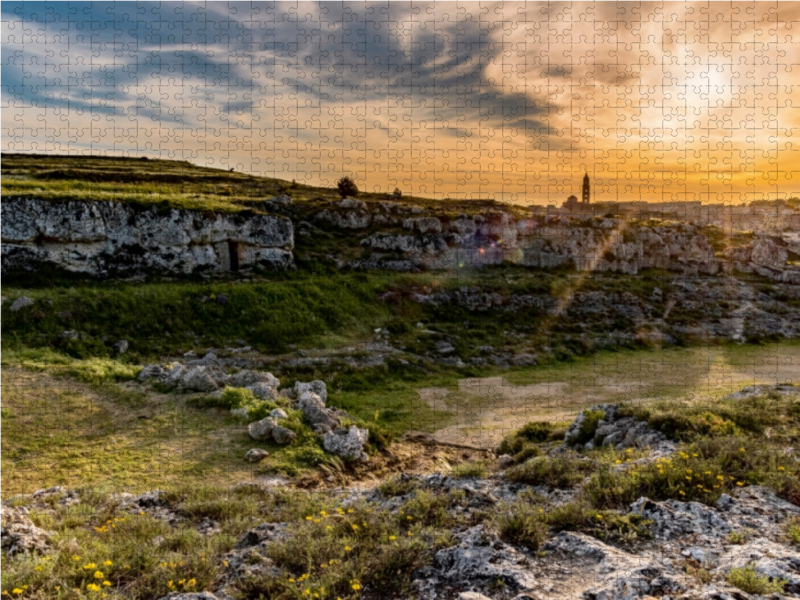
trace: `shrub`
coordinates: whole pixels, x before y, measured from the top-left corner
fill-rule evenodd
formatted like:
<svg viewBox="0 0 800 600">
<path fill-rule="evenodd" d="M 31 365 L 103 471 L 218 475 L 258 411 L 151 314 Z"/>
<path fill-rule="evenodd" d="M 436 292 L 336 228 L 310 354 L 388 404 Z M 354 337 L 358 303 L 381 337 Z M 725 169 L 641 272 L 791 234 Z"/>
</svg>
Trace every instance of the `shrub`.
<svg viewBox="0 0 800 600">
<path fill-rule="evenodd" d="M 531 485 L 543 485 L 549 488 L 569 488 L 582 481 L 586 474 L 595 469 L 592 461 L 570 456 L 554 458 L 544 456 L 530 459 L 524 463 L 511 468 L 507 471 L 506 476 L 510 480 Z"/>
<path fill-rule="evenodd" d="M 601 410 L 586 410 L 584 413 L 584 419 L 580 427 L 578 435 L 573 442 L 576 444 L 584 444 L 592 440 L 598 427 L 599 421 L 605 418 L 605 412 Z"/>
<path fill-rule="evenodd" d="M 404 477 L 401 473 L 385 480 L 378 486 L 378 490 L 384 497 L 388 498 L 392 497 L 403 496 L 413 491 L 417 486 L 417 480 L 412 477 Z"/>
<path fill-rule="evenodd" d="M 731 531 L 728 536 L 729 543 L 734 544 L 744 544 L 748 536 L 745 533 L 737 531 Z"/>
<path fill-rule="evenodd" d="M 523 546 L 532 550 L 537 550 L 547 537 L 548 529 L 542 509 L 523 500 L 519 500 L 500 508 L 494 518 L 493 524 L 498 531 L 501 538 L 510 544 Z"/>
<path fill-rule="evenodd" d="M 473 462 L 466 462 L 454 466 L 451 472 L 451 476 L 462 479 L 464 478 L 485 477 L 488 473 L 488 469 L 484 461 L 475 461 Z"/>
<path fill-rule="evenodd" d="M 589 524 L 589 511 L 585 504 L 577 502 L 571 502 L 555 507 L 547 512 L 546 519 L 548 524 L 552 529 L 554 533 L 562 531 L 582 531 L 586 530 Z"/>
<path fill-rule="evenodd" d="M 598 511 L 578 502 L 571 502 L 552 509 L 545 514 L 545 519 L 555 533 L 561 531 L 579 531 L 608 542 L 628 543 L 641 538 L 647 539 L 652 538 L 652 534 L 646 526 L 652 522 L 641 515 L 635 514 L 621 514 L 611 511 Z"/>
<path fill-rule="evenodd" d="M 727 578 L 728 582 L 735 587 L 749 594 L 764 595 L 781 591 L 786 582 L 785 580 L 774 580 L 767 576 L 758 574 L 753 563 L 750 563 L 744 567 L 736 568 L 732 569 Z"/>
<path fill-rule="evenodd" d="M 351 197 L 356 197 L 359 192 L 358 188 L 354 180 L 348 176 L 344 176 L 336 182 L 336 186 L 339 193 L 342 198 Z"/>
<path fill-rule="evenodd" d="M 515 463 L 520 463 L 527 459 L 538 454 L 540 450 L 532 443 L 544 442 L 551 438 L 553 431 L 553 425 L 548 422 L 541 422 L 535 421 L 529 423 L 503 440 L 497 450 L 498 454 L 507 454 L 514 455 Z"/>
<path fill-rule="evenodd" d="M 785 527 L 786 536 L 792 543 L 800 545 L 800 517 L 794 517 L 787 520 Z"/>
<path fill-rule="evenodd" d="M 543 442 L 548 440 L 553 429 L 552 423 L 544 421 L 535 421 L 528 423 L 519 430 L 516 435 L 532 442 Z"/>
</svg>

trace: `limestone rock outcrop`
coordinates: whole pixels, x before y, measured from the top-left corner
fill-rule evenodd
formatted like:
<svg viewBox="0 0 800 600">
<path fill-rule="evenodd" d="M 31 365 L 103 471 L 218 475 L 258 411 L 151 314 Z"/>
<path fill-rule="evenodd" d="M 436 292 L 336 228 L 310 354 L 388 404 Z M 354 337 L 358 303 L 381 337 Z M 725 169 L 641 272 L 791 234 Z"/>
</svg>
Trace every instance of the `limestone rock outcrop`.
<svg viewBox="0 0 800 600">
<path fill-rule="evenodd" d="M 175 208 L 141 207 L 119 202 L 103 201 L 89 202 L 77 201 L 57 202 L 19 197 L 3 198 L 2 215 L 2 273 L 28 272 L 46 265 L 74 272 L 104 277 L 153 271 L 167 273 L 189 273 L 202 270 L 213 271 L 236 270 L 241 267 L 286 268 L 293 264 L 293 226 L 291 220 L 282 216 L 249 212 L 231 214 L 209 213 Z"/>
</svg>

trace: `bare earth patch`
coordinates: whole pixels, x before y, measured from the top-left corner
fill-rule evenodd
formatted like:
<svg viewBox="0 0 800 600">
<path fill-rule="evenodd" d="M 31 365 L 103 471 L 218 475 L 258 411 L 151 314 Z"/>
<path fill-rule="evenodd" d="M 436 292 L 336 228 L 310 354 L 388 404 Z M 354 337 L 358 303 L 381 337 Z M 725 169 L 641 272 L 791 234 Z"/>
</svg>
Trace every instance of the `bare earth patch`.
<svg viewBox="0 0 800 600">
<path fill-rule="evenodd" d="M 494 448 L 507 435 L 530 421 L 538 420 L 559 423 L 572 421 L 581 408 L 605 402 L 650 402 L 661 399 L 690 399 L 698 402 L 733 392 L 748 385 L 798 381 L 800 377 L 800 345 L 696 348 L 621 355 L 553 368 L 532 368 L 524 376 L 536 382 L 517 386 L 504 377 L 460 379 L 457 390 L 430 388 L 418 390 L 421 398 L 437 411 L 448 411 L 453 416 L 432 435 L 436 440 L 481 448 Z"/>
</svg>

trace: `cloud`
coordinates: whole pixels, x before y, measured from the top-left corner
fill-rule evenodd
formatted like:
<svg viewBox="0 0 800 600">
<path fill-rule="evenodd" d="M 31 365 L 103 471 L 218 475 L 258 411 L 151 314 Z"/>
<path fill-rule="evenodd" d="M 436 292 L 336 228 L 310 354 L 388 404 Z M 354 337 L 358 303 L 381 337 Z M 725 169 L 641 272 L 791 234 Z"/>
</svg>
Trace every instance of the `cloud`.
<svg viewBox="0 0 800 600">
<path fill-rule="evenodd" d="M 258 173 L 294 178 L 293 171 L 309 173 L 309 183 L 322 182 L 326 168 L 340 173 L 355 166 L 370 189 L 402 178 L 412 189 L 417 179 L 432 193 L 446 196 L 453 189 L 508 188 L 503 172 L 524 170 L 523 177 L 513 176 L 515 194 L 525 192 L 526 178 L 539 180 L 538 173 L 560 173 L 553 184 L 533 186 L 548 196 L 566 190 L 575 174 L 591 168 L 608 189 L 636 196 L 636 178 L 649 190 L 667 165 L 678 173 L 664 189 L 688 197 L 770 193 L 785 181 L 761 176 L 780 162 L 786 180 L 798 177 L 796 91 L 800 59 L 796 32 L 800 6 L 732 5 L 730 13 L 704 3 L 500 3 L 290 3 L 3 2 L 2 127 L 13 134 L 14 148 L 67 147 L 100 116 L 126 132 L 122 139 L 108 140 L 108 147 L 151 147 L 168 155 L 185 152 L 210 165 L 231 162 Z M 702 174 L 722 162 L 752 174 L 759 188 L 735 187 Z M 33 114 L 51 127 L 20 128 Z"/>
</svg>

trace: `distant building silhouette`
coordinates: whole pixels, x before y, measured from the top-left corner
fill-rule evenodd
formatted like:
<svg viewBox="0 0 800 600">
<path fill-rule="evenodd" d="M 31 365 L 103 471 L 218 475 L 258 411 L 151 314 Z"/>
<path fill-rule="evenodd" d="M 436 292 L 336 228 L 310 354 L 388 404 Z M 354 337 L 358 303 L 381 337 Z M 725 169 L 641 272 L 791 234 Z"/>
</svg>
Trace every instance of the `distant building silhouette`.
<svg viewBox="0 0 800 600">
<path fill-rule="evenodd" d="M 588 205 L 590 202 L 590 180 L 587 172 L 584 177 L 582 187 L 582 204 Z"/>
<path fill-rule="evenodd" d="M 580 203 L 575 195 L 570 195 L 563 206 L 564 209 L 573 212 L 579 212 L 584 210 L 588 210 L 590 202 L 590 179 L 587 172 L 584 177 L 581 189 L 581 195 L 582 193 Z"/>
</svg>

